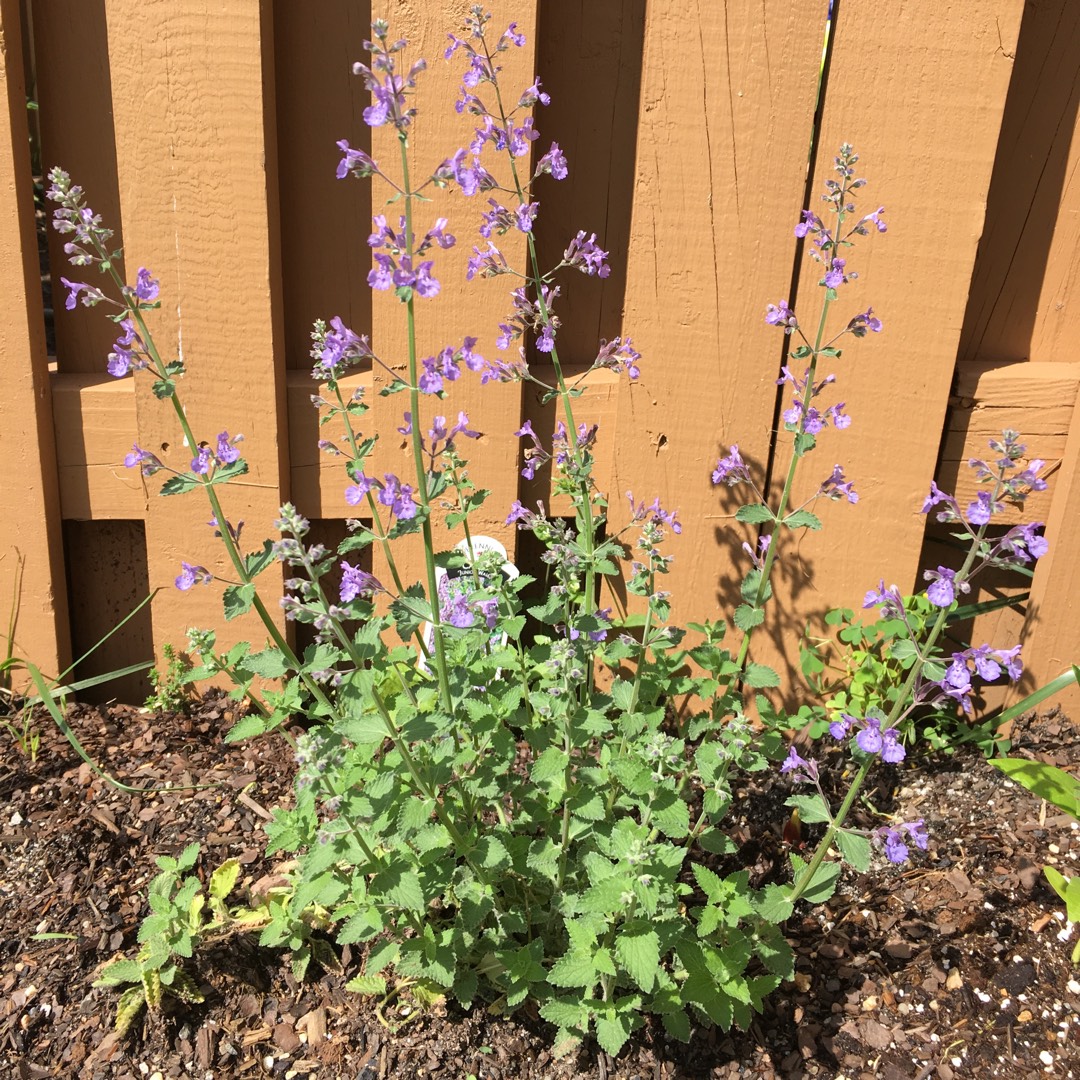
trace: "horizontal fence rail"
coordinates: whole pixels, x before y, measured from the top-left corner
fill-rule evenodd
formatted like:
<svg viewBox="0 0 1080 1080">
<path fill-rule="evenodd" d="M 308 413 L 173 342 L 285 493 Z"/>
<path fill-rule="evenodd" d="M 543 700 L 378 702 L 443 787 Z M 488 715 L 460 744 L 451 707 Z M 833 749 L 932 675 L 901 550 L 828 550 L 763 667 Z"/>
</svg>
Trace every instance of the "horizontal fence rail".
<svg viewBox="0 0 1080 1080">
<path fill-rule="evenodd" d="M 817 275 L 792 234 L 801 209 L 816 200 L 841 142 L 854 144 L 871 183 L 862 193 L 866 213 L 885 203 L 890 232 L 861 245 L 850 302 L 875 308 L 886 332 L 847 348 L 835 367 L 852 428 L 829 436 L 815 457 L 824 478 L 839 459 L 862 495 L 858 506 L 826 502 L 821 533 L 805 532 L 783 563 L 759 658 L 799 687 L 799 640 L 833 607 L 855 607 L 878 580 L 915 590 L 921 567 L 948 559 L 947 539 L 919 511 L 931 478 L 969 499 L 972 481 L 963 463 L 1008 425 L 1048 464 L 1049 487 L 1027 509 L 1046 521 L 1051 552 L 1038 562 L 1025 605 L 981 617 L 971 634 L 1026 636 L 1026 692 L 1080 658 L 1079 368 L 1069 347 L 1067 312 L 1080 283 L 1077 103 L 1079 12 L 1068 1 L 976 0 L 946 9 L 928 0 L 835 4 L 829 56 L 823 65 L 824 0 L 743 0 L 689 6 L 676 0 L 496 0 L 495 24 L 516 21 L 531 45 L 506 58 L 505 80 L 526 87 L 538 73 L 553 103 L 536 109 L 540 154 L 556 139 L 569 157 L 570 177 L 538 183 L 540 259 L 553 264 L 576 230 L 596 231 L 613 264 L 610 277 L 573 280 L 557 306 L 568 373 L 586 371 L 602 339 L 629 335 L 644 358 L 639 382 L 592 371 L 580 419 L 599 425 L 596 479 L 611 501 L 609 534 L 629 521 L 627 493 L 678 508 L 685 532 L 671 540 L 673 619 L 718 618 L 734 609 L 752 531 L 736 521 L 728 490 L 710 485 L 711 466 L 730 444 L 773 480 L 786 472 L 776 383 L 785 342 L 763 319 L 766 304 L 812 294 Z M 62 305 L 63 238 L 35 231 L 35 176 L 57 162 L 70 172 L 123 244 L 129 279 L 143 265 L 160 277 L 162 308 L 151 315 L 157 342 L 187 365 L 187 414 L 200 439 L 242 431 L 251 472 L 227 490 L 230 519 L 245 521 L 244 548 L 257 548 L 284 500 L 292 500 L 328 543 L 345 534 L 344 470 L 320 449 L 309 352 L 312 321 L 339 316 L 393 366 L 405 353 L 404 325 L 394 296 L 368 289 L 370 216 L 387 211 L 382 190 L 335 176 L 340 138 L 387 161 L 397 152 L 392 133 L 363 126 L 363 83 L 351 74 L 373 15 L 386 18 L 431 65 L 420 81 L 413 143 L 431 169 L 470 139 L 468 120 L 455 112 L 460 63 L 444 63 L 444 6 L 412 2 L 196 2 L 0 0 L 6 125 L 0 164 L 0 271 L 7 301 L 0 325 L 0 423 L 7 511 L 0 523 L 0 598 L 18 594 L 17 652 L 58 673 L 156 588 L 155 601 L 83 664 L 85 675 L 152 658 L 195 626 L 218 626 L 223 646 L 260 632 L 247 618 L 222 625 L 219 585 L 182 594 L 171 587 L 182 559 L 215 566 L 207 510 L 195 499 L 159 499 L 156 484 L 122 465 L 134 441 L 182 470 L 192 454 L 143 379 L 114 380 L 104 371 L 114 329 L 100 311 Z M 482 437 L 470 446 L 473 479 L 493 491 L 473 529 L 501 540 L 522 568 L 543 575 L 535 553 L 504 519 L 513 499 L 568 513 L 546 475 L 521 477 L 517 428 L 551 431 L 555 413 L 529 385 L 483 385 L 467 371 L 422 417 L 464 410 Z M 474 335 L 488 357 L 509 308 L 507 278 L 465 282 L 478 205 L 436 190 L 426 213 L 447 218 L 460 243 L 440 261 L 441 296 L 421 307 L 421 356 Z M 351 373 L 344 386 L 366 391 L 365 434 L 381 435 L 371 468 L 380 473 L 405 468 L 401 396 L 379 396 L 389 377 L 378 367 Z M 132 677 L 107 692 L 138 701 L 146 686 Z M 520 233 L 499 243 L 512 265 L 525 255 Z M 601 604 L 632 611 L 634 601 L 616 586 Z M 978 600 L 1025 587 L 987 581 Z M 403 560 L 409 579 L 420 577 L 416 549 Z M 808 478 L 795 506 L 817 489 Z"/>
</svg>

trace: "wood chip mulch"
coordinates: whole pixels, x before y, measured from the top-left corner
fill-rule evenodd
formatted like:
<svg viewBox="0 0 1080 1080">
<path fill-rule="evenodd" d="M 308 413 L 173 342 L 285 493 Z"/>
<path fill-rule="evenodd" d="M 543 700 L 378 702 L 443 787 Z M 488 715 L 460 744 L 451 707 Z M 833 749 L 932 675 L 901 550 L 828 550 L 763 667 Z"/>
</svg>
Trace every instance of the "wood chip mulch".
<svg viewBox="0 0 1080 1080">
<path fill-rule="evenodd" d="M 877 859 L 868 875 L 845 873 L 842 888 L 827 906 L 799 910 L 787 929 L 798 960 L 795 980 L 779 989 L 747 1033 L 696 1029 L 689 1047 L 669 1040 L 658 1025 L 647 1024 L 615 1060 L 591 1046 L 558 1061 L 550 1053 L 551 1029 L 527 1016 L 499 1017 L 442 1004 L 422 1011 L 397 1002 L 380 1021 L 372 1004 L 343 990 L 363 957 L 344 949 L 344 976 L 315 971 L 299 985 L 289 972 L 288 957 L 235 937 L 195 958 L 206 1001 L 144 1020 L 122 1041 L 111 1032 L 116 992 L 90 987 L 97 969 L 118 951 L 132 953 L 155 857 L 201 842 L 203 875 L 229 856 L 241 860 L 243 888 L 274 871 L 263 855 L 265 810 L 289 796 L 290 751 L 275 740 L 226 746 L 221 737 L 234 720 L 228 700 L 209 696 L 187 716 L 155 714 L 127 706 L 73 708 L 69 721 L 93 757 L 128 784 L 174 789 L 132 798 L 101 782 L 43 717 L 38 724 L 43 743 L 35 763 L 26 759 L 6 732 L 0 741 L 0 1076 L 24 1078 L 308 1077 L 377 1080 L 390 1077 L 493 1080 L 659 1080 L 732 1077 L 912 1080 L 974 1078 L 1080 1077 L 1080 973 L 1068 962 L 1075 933 L 1040 871 L 1044 862 L 1077 873 L 1078 824 L 1010 782 L 972 750 L 906 762 L 870 795 L 875 808 L 928 822 L 931 847 L 904 870 Z M 1021 725 L 1015 751 L 1074 770 L 1080 765 L 1080 732 L 1065 718 L 1050 713 Z M 772 777 L 772 791 L 742 791 L 747 836 L 763 820 L 760 805 L 780 805 L 788 790 Z M 775 850 L 784 816 L 765 816 Z"/>
</svg>

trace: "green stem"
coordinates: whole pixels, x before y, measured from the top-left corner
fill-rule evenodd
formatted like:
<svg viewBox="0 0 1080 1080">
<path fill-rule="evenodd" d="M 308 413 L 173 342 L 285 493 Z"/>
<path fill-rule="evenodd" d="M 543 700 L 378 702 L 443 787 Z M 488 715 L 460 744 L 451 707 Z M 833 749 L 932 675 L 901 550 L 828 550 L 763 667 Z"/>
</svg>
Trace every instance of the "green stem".
<svg viewBox="0 0 1080 1080">
<path fill-rule="evenodd" d="M 411 293 L 406 303 L 407 319 L 409 381 L 409 394 L 411 414 L 411 441 L 421 512 L 427 585 L 432 615 L 431 621 L 435 648 L 435 664 L 443 706 L 449 716 L 454 716 L 454 702 L 450 686 L 443 634 L 434 555 L 434 546 L 427 478 L 422 446 L 416 341 L 415 295 Z M 415 197 L 410 186 L 407 137 L 403 131 L 399 133 L 405 209 L 406 254 L 412 261 L 414 244 L 412 201 Z"/>
</svg>

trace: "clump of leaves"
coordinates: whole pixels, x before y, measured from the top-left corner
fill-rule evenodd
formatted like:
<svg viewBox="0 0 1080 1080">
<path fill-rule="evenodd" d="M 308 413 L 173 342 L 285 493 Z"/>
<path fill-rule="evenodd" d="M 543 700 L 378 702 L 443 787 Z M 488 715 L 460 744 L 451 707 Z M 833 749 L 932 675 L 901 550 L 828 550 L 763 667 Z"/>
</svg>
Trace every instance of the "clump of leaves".
<svg viewBox="0 0 1080 1080">
<path fill-rule="evenodd" d="M 146 707 L 150 709 L 178 713 L 185 712 L 191 700 L 190 688 L 192 665 L 185 654 L 177 651 L 173 645 L 166 643 L 163 647 L 164 662 L 162 666 L 152 668 L 148 674 L 154 691 L 146 700 Z"/>
</svg>

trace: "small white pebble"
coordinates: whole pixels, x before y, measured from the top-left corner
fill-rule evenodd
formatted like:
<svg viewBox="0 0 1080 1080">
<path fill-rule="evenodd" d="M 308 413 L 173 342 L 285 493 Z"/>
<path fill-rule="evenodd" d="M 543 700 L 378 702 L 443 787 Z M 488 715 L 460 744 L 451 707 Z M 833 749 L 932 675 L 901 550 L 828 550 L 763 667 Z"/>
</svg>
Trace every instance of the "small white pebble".
<svg viewBox="0 0 1080 1080">
<path fill-rule="evenodd" d="M 963 1065 L 963 1059 L 957 1056 L 952 1058 L 951 1061 L 952 1066 L 959 1068 Z"/>
<path fill-rule="evenodd" d="M 1007 997 L 1002 1000 L 1000 1007 L 1001 1010 L 1005 1010 L 1011 1007 L 1011 1000 Z"/>
<path fill-rule="evenodd" d="M 992 999 L 991 995 L 987 994 L 983 991 L 979 989 L 975 989 L 975 993 L 979 1000 L 985 1003 L 990 1002 Z"/>
<path fill-rule="evenodd" d="M 1060 853 L 1060 849 L 1059 845 L 1052 843 L 1048 845 L 1048 851 L 1055 855 Z"/>
<path fill-rule="evenodd" d="M 1067 989 L 1074 994 L 1080 994 L 1080 982 L 1078 982 L 1074 979 L 1070 979 L 1067 984 Z"/>
<path fill-rule="evenodd" d="M 1054 1056 L 1048 1051 L 1044 1050 L 1039 1053 L 1039 1058 L 1042 1063 L 1047 1066 L 1052 1065 L 1054 1061 Z"/>
<path fill-rule="evenodd" d="M 17 826 L 23 823 L 24 820 L 18 811 L 14 812 L 9 820 L 8 824 L 12 826 Z"/>
<path fill-rule="evenodd" d="M 273 1055 L 266 1055 L 262 1060 L 262 1064 L 267 1071 L 271 1071 L 274 1065 L 275 1059 Z"/>
</svg>

